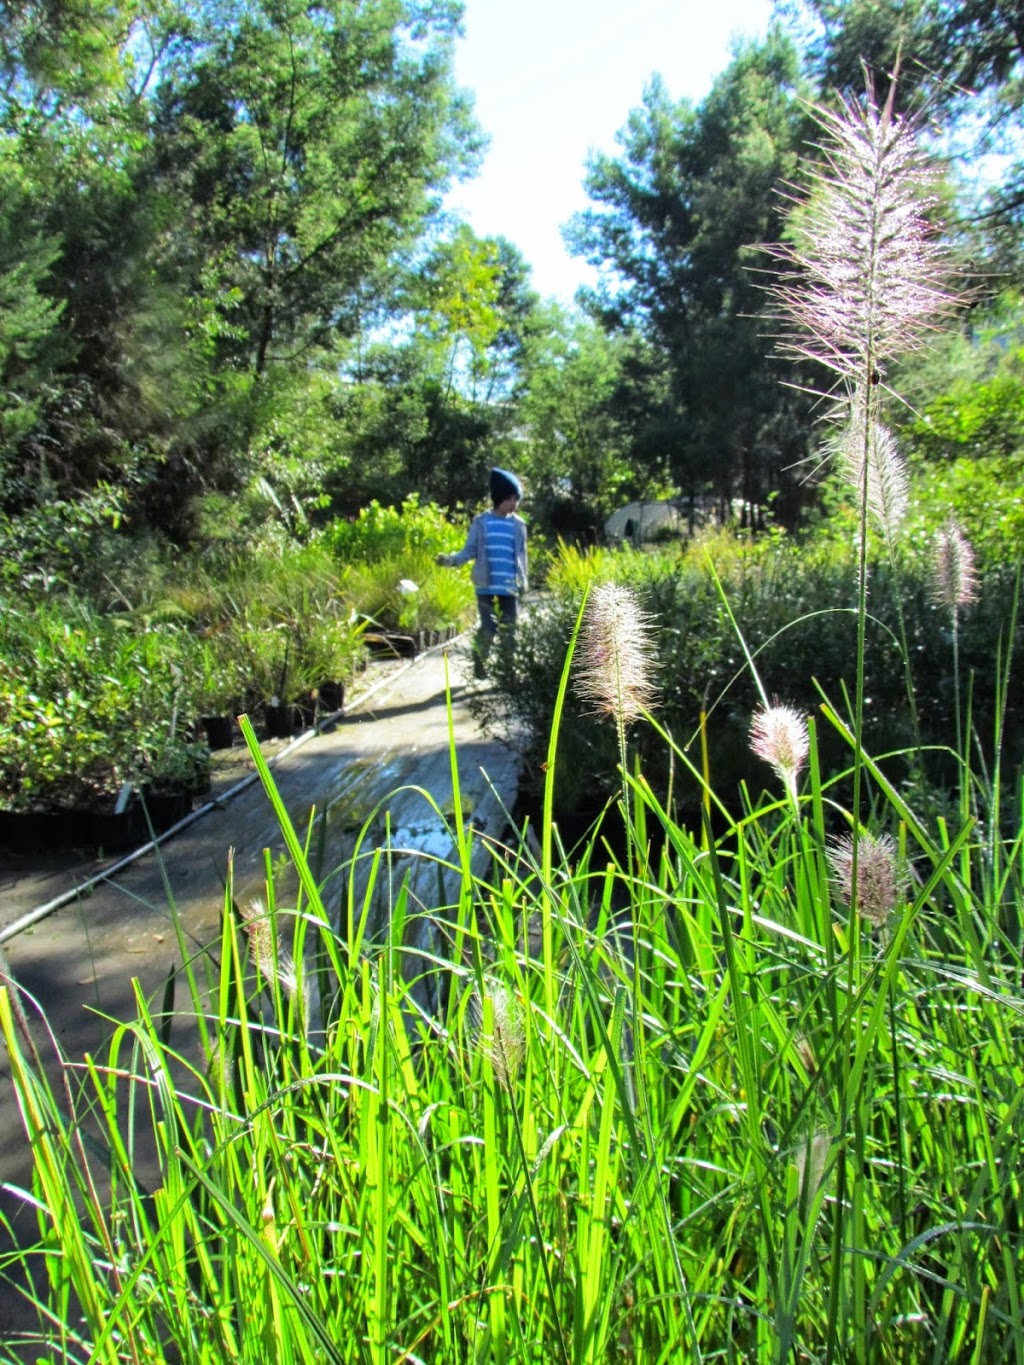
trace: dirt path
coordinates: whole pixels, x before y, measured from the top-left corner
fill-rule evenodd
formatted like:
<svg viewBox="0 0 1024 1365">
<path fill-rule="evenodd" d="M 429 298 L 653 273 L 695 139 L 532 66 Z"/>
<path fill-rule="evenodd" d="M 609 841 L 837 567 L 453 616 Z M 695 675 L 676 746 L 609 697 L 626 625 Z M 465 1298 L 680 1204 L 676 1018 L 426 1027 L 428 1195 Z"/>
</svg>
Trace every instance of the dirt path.
<svg viewBox="0 0 1024 1365">
<path fill-rule="evenodd" d="M 274 811 L 244 747 L 217 756 L 215 786 L 200 815 L 142 857 L 103 866 L 66 859 L 42 868 L 12 859 L 0 864 L 0 937 L 13 979 L 38 1003 L 63 1051 L 73 1060 L 98 1048 L 109 1031 L 109 1019 L 133 1018 L 135 980 L 151 998 L 181 962 L 170 906 L 171 897 L 192 946 L 218 943 L 229 848 L 234 850 L 235 900 L 264 896 L 266 858 L 280 859 L 284 848 Z M 482 733 L 466 707 L 466 663 L 459 646 L 432 651 L 374 681 L 373 690 L 354 702 L 331 731 L 264 745 L 277 787 L 297 829 L 304 832 L 313 809 L 325 819 L 321 876 L 326 901 L 362 830 L 361 849 L 383 832 L 383 815 L 373 816 L 382 801 L 387 805 L 395 883 L 407 874 L 418 850 L 445 857 L 449 846 L 444 817 L 454 810 L 450 736 L 455 735 L 461 809 L 484 855 L 488 839 L 500 838 L 517 792 L 519 761 L 509 746 Z M 29 1181 L 28 1157 L 4 1053 L 0 1050 L 0 1181 L 23 1185 Z M 79 887 L 82 893 L 37 918 L 38 913 Z M 19 1202 L 4 1194 L 0 1203 L 9 1213 Z"/>
</svg>

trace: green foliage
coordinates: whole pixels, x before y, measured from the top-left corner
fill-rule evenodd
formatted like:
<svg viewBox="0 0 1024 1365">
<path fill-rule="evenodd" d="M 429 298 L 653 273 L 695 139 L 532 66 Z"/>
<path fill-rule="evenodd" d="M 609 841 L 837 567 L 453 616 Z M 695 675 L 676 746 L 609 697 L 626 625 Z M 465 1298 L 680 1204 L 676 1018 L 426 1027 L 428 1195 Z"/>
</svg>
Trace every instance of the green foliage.
<svg viewBox="0 0 1024 1365">
<path fill-rule="evenodd" d="M 1024 545 L 1024 451 L 1011 455 L 982 458 L 960 457 L 944 465 L 916 465 L 914 523 L 925 536 L 948 516 L 954 517 L 969 539 L 982 569 L 988 571 L 1011 569 L 1019 561 Z"/>
<path fill-rule="evenodd" d="M 363 624 L 356 618 L 331 555 L 318 542 L 265 547 L 262 553 L 221 562 L 213 575 L 198 572 L 165 594 L 160 609 L 172 608 L 192 625 L 203 647 L 195 674 L 199 699 L 196 710 L 206 711 L 216 702 L 216 711 L 255 707 L 276 698 L 285 704 L 302 700 L 326 681 L 348 681 L 366 660 L 362 640 Z M 218 670 L 213 678 L 210 673 L 210 653 Z"/>
<path fill-rule="evenodd" d="M 629 414 L 632 458 L 656 478 L 667 465 L 676 487 L 686 495 L 708 491 L 763 504 L 770 493 L 783 493 L 787 520 L 794 516 L 800 492 L 782 473 L 802 456 L 805 399 L 782 387 L 765 354 L 758 269 L 767 267 L 764 246 L 782 239 L 787 204 L 779 189 L 796 178 L 798 158 L 808 131 L 805 110 L 797 96 L 799 77 L 795 49 L 776 31 L 764 43 L 740 49 L 701 106 L 672 101 L 660 80 L 652 80 L 622 135 L 623 155 L 594 157 L 585 183 L 594 207 L 577 217 L 571 229 L 575 252 L 609 267 L 608 279 L 587 303 L 606 328 L 635 333 L 647 346 L 622 373 L 614 407 L 624 428 Z"/>
<path fill-rule="evenodd" d="M 463 868 L 451 899 L 419 910 L 404 887 L 378 940 L 364 938 L 362 916 L 393 850 L 356 847 L 352 861 L 371 867 L 366 898 L 349 888 L 336 927 L 265 764 L 259 769 L 285 836 L 300 892 L 237 913 L 227 884 L 222 933 L 203 956 L 189 951 L 160 1005 L 138 994 L 134 1016 L 115 1022 L 101 1064 L 37 1048 L 17 984 L 4 977 L 0 1023 L 34 1169 L 29 1208 L 38 1223 L 0 1262 L 13 1280 L 34 1267 L 39 1328 L 8 1348 L 111 1365 L 127 1356 L 161 1362 L 395 1360 L 610 1363 L 720 1358 L 1005 1361 L 1024 1331 L 1018 1280 L 1022 1063 L 1020 807 L 1005 839 L 991 817 L 931 829 L 900 791 L 887 785 L 871 827 L 861 829 L 817 764 L 813 745 L 805 789 L 748 802 L 717 838 L 688 831 L 669 816 L 639 769 L 619 773 L 626 836 L 611 848 L 592 830 L 569 859 L 561 857 L 546 804 L 540 846 L 515 832 L 484 873 L 473 873 L 473 832 L 456 820 L 451 858 L 422 854 L 423 884 Z M 859 834 L 877 880 L 851 881 L 828 838 L 830 820 Z M 441 921 L 457 948 L 450 961 L 417 959 L 409 949 Z M 553 790 L 568 717 L 555 707 L 551 745 Z M 662 733 L 675 766 L 691 767 L 683 748 Z"/>
<path fill-rule="evenodd" d="M 349 682 L 366 663 L 364 636 L 370 625 L 413 633 L 445 630 L 463 624 L 473 612 L 474 594 L 466 577 L 435 566 L 435 554 L 459 546 L 462 536 L 437 507 L 411 499 L 402 510 L 372 506 L 354 523 L 340 523 L 300 544 L 281 533 L 250 543 L 244 554 L 208 554 L 201 561 L 173 555 L 157 544 L 140 544 L 114 532 L 120 505 L 112 489 L 103 496 L 70 507 L 56 504 L 0 526 L 7 538 L 5 606 L 0 634 L 0 805 L 52 807 L 112 799 L 125 781 L 138 785 L 194 768 L 197 754 L 188 737 L 200 715 L 237 714 L 272 701 L 304 703 L 326 683 Z"/>
<path fill-rule="evenodd" d="M 81 119 L 83 113 L 92 112 L 126 80 L 124 44 L 137 12 L 152 14 L 152 7 L 131 6 L 106 0 L 86 0 L 73 6 L 39 4 L 34 0 L 14 0 L 5 7 L 0 59 L 10 84 L 4 104 L 12 103 L 11 93 L 33 89 L 42 111 L 50 112 L 54 105 L 69 107 Z"/>
<path fill-rule="evenodd" d="M 843 714 L 853 691 L 857 654 L 857 567 L 852 542 L 825 538 L 807 547 L 780 536 L 749 541 L 715 532 L 680 552 L 599 551 L 590 555 L 562 546 L 547 576 L 552 598 L 530 611 L 517 629 L 515 648 L 494 660 L 495 689 L 472 701 L 489 723 L 530 737 L 526 773 L 538 774 L 559 685 L 561 648 L 586 588 L 598 581 L 628 584 L 652 619 L 652 657 L 661 723 L 692 756 L 699 752 L 703 715 L 710 717 L 710 768 L 719 796 L 729 800 L 743 781 L 756 788 L 765 775 L 751 759 L 745 741 L 751 715 L 763 694 L 747 663 L 749 651 L 765 692 L 813 713 L 825 698 Z M 932 601 L 933 531 L 920 524 L 898 567 L 879 559 L 871 564 L 872 608 L 867 623 L 866 732 L 873 751 L 915 754 L 893 781 L 923 773 L 940 786 L 950 781 L 950 765 L 941 748 L 951 725 L 956 680 L 948 614 Z M 980 598 L 958 625 L 962 677 L 972 679 L 972 716 L 977 745 L 990 763 L 998 746 L 1005 746 L 1008 770 L 1024 758 L 1024 712 L 1015 689 L 1005 698 L 993 660 L 1012 660 L 1016 679 L 1024 654 L 1021 626 L 1008 637 L 1006 612 L 1018 547 L 1006 568 L 989 567 Z M 567 699 L 558 807 L 563 815 L 600 804 L 609 794 L 616 765 L 612 730 L 575 697 Z M 691 779 L 660 769 L 664 751 L 639 740 L 649 780 L 671 790 L 681 809 L 693 811 L 698 797 Z M 843 746 L 833 738 L 822 744 L 822 763 L 830 774 L 844 763 Z M 903 635 L 912 660 L 909 674 L 903 663 Z"/>
<path fill-rule="evenodd" d="M 85 598 L 57 591 L 53 582 L 29 583 L 35 592 L 7 599 L 0 645 L 0 803 L 17 807 L 61 807 L 112 802 L 123 784 L 166 783 L 194 771 L 202 756 L 189 737 L 202 714 L 232 714 L 278 697 L 285 702 L 304 700 L 325 682 L 348 682 L 365 661 L 364 622 L 339 587 L 339 576 L 330 555 L 318 545 L 294 546 L 250 555 L 243 561 L 218 565 L 215 579 L 194 565 L 176 564 L 130 584 L 137 600 L 118 594 L 117 611 L 99 610 Z"/>
<path fill-rule="evenodd" d="M 84 604 L 57 601 L 27 613 L 6 602 L 0 648 L 0 804 L 17 809 L 112 805 L 124 782 L 140 784 L 178 769 L 194 771 L 196 756 L 187 736 L 191 716 L 186 685 L 192 642 L 187 632 L 167 624 L 140 631 L 124 618 L 97 615 Z"/>
<path fill-rule="evenodd" d="M 522 432 L 507 460 L 523 474 L 529 489 L 531 516 L 555 534 L 570 535 L 593 529 L 629 495 L 645 491 L 643 472 L 626 455 L 630 442 L 629 425 L 613 409 L 616 390 L 634 349 L 628 339 L 610 337 L 591 320 L 569 315 L 553 304 L 546 309 L 546 324 L 530 344 L 528 360 L 528 389 L 522 405 Z"/>
<path fill-rule="evenodd" d="M 52 500 L 70 502 L 106 484 L 125 494 L 139 532 L 155 527 L 182 542 L 197 538 L 194 500 L 208 494 L 230 500 L 247 489 L 245 523 L 283 516 L 297 532 L 322 495 L 325 471 L 346 464 L 335 448 L 329 400 L 338 386 L 339 342 L 379 323 L 393 305 L 398 262 L 430 225 L 448 178 L 474 164 L 477 136 L 465 102 L 450 81 L 454 9 L 396 4 L 200 3 L 91 4 L 73 8 L 29 3 L 7 6 L 0 55 L 7 77 L 0 105 L 3 140 L 0 224 L 0 380 L 0 510 L 17 514 Z"/>
<path fill-rule="evenodd" d="M 1024 377 L 1018 365 L 1016 373 L 1004 373 L 981 382 L 963 379 L 953 391 L 935 399 L 909 433 L 913 448 L 926 458 L 948 458 L 963 455 L 975 457 L 1013 454 L 1024 446 Z M 1024 350 L 1014 357 L 1019 362 L 1024 359 Z"/>
<path fill-rule="evenodd" d="M 64 357 L 58 327 L 63 305 L 46 295 L 47 275 L 59 251 L 59 243 L 42 235 L 34 222 L 27 174 L 9 154 L 0 156 L 0 385 L 0 503 L 12 494 L 6 482 L 19 472 L 10 466 L 10 451 L 24 439 L 37 420 L 54 371 Z"/>
<path fill-rule="evenodd" d="M 334 521 L 322 534 L 322 541 L 341 565 L 359 562 L 373 564 L 386 559 L 397 559 L 409 553 L 424 552 L 434 554 L 459 548 L 460 538 L 447 513 L 432 503 L 422 504 L 417 494 L 412 494 L 399 506 L 382 506 L 374 500 L 353 519 Z"/>
<path fill-rule="evenodd" d="M 967 326 L 945 333 L 899 380 L 910 405 L 914 420 L 904 420 L 902 438 L 910 453 L 928 461 L 1012 456 L 1024 448 L 1024 351 L 1021 344 L 1021 305 L 1019 297 L 1010 291 L 984 309 L 976 309 Z"/>
<path fill-rule="evenodd" d="M 529 282 L 529 270 L 518 251 L 503 239 L 478 239 L 467 228 L 457 228 L 451 238 L 432 242 L 403 274 L 398 292 L 403 316 L 394 337 L 354 347 L 344 367 L 346 382 L 339 386 L 332 402 L 335 448 L 323 485 L 337 514 L 351 515 L 372 500 L 399 504 L 411 490 L 451 508 L 473 494 L 483 471 L 518 430 L 520 398 L 529 380 L 531 346 L 543 326 Z"/>
<path fill-rule="evenodd" d="M 413 6 L 376 2 L 355 7 L 331 0 L 313 10 L 296 0 L 272 4 L 227 4 L 195 11 L 189 39 L 163 71 L 157 113 L 159 167 L 162 177 L 182 196 L 193 236 L 186 246 L 190 290 L 209 299 L 221 317 L 216 343 L 220 361 L 261 376 L 289 355 L 322 346 L 338 330 L 350 335 L 359 327 L 370 285 L 384 281 L 392 254 L 408 244 L 432 207 L 431 195 L 472 153 L 468 122 L 447 76 L 454 15 L 446 6 L 420 12 Z"/>
<path fill-rule="evenodd" d="M 79 590 L 87 596 L 105 594 L 128 571 L 136 584 L 145 574 L 148 556 L 144 545 L 116 535 L 124 516 L 127 497 L 126 491 L 101 483 L 91 493 L 72 499 L 53 498 L 16 516 L 0 512 L 0 583 L 8 589 L 31 594 Z"/>
<path fill-rule="evenodd" d="M 514 245 L 502 239 L 477 238 L 466 225 L 458 225 L 450 240 L 435 243 L 410 285 L 413 319 L 428 349 L 435 354 L 434 374 L 446 390 L 455 390 L 472 402 L 508 401 L 518 386 L 518 368 L 535 308 L 535 298 L 528 286 L 529 268 Z"/>
<path fill-rule="evenodd" d="M 460 548 L 463 536 L 440 508 L 413 495 L 399 509 L 373 502 L 352 521 L 336 521 L 322 533 L 322 542 L 342 568 L 345 595 L 357 611 L 380 629 L 409 632 L 446 630 L 466 623 L 473 611 L 474 593 L 467 579 L 435 564 L 436 555 Z"/>
</svg>

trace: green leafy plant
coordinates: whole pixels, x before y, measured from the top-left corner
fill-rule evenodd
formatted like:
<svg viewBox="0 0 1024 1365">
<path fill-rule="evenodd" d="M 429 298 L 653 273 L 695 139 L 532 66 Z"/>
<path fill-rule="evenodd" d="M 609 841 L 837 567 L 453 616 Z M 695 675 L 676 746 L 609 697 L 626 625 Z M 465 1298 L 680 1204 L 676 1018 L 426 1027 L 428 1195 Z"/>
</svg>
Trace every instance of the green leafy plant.
<svg viewBox="0 0 1024 1365">
<path fill-rule="evenodd" d="M 165 626 L 139 631 L 123 618 L 96 613 L 83 603 L 53 601 L 9 618 L 0 651 L 6 700 L 0 727 L 0 789 L 7 806 L 41 808 L 112 804 L 125 783 L 148 780 L 148 756 L 180 746 L 188 721 L 185 680 L 193 646 L 189 634 L 177 627 Z"/>
<path fill-rule="evenodd" d="M 359 845 L 338 929 L 248 725 L 244 734 L 283 832 L 298 895 L 286 902 L 269 883 L 267 903 L 236 908 L 229 879 L 221 933 L 204 965 L 189 944 L 180 973 L 181 1005 L 138 999 L 135 1017 L 116 1023 L 102 1062 L 64 1057 L 52 1036 L 41 1054 L 26 999 L 5 971 L 0 1021 L 35 1167 L 31 1199 L 39 1230 L 0 1259 L 13 1283 L 35 1266 L 39 1328 L 4 1346 L 72 1358 L 219 1361 L 266 1353 L 293 1360 L 467 1359 L 595 1362 L 716 1357 L 872 1362 L 880 1354 L 1001 1361 L 1024 1329 L 1016 1272 L 1022 1196 L 1015 1174 L 1021 1135 L 1020 859 L 1024 813 L 1017 805 L 1009 836 L 972 824 L 933 833 L 866 750 L 860 757 L 882 794 L 877 829 L 835 839 L 831 818 L 853 819 L 837 783 L 821 779 L 816 725 L 766 714 L 752 739 L 781 782 L 730 819 L 708 787 L 721 832 L 678 824 L 635 766 L 619 767 L 626 846 L 602 845 L 595 831 L 567 857 L 552 807 L 567 700 L 602 637 L 566 655 L 547 748 L 550 761 L 539 845 L 514 830 L 485 875 L 472 875 L 474 833 L 452 801 L 453 862 L 422 856 L 438 875 L 456 872 L 452 901 L 417 910 L 403 888 L 378 936 L 367 937 L 365 913 L 391 848 Z M 422 918 L 446 923 L 451 955 L 413 967 L 407 953 Z M 629 740 L 648 727 L 699 782 L 704 775 L 636 693 Z M 821 719 L 853 753 L 853 729 L 828 707 Z M 853 983 L 839 969 L 854 933 L 863 945 Z M 433 1015 L 419 1004 L 427 977 L 440 1004 Z M 136 1154 L 149 1143 L 155 1166 L 143 1174 Z M 99 1129 L 82 1141 L 87 1113 Z"/>
</svg>

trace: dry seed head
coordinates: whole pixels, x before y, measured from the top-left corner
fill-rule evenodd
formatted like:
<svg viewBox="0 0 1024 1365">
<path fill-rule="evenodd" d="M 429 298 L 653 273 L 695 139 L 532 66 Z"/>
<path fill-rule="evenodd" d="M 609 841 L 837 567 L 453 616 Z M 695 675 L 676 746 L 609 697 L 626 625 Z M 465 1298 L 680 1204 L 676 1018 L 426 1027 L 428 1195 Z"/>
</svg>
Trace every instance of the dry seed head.
<svg viewBox="0 0 1024 1365">
<path fill-rule="evenodd" d="M 851 385 L 872 377 L 887 359 L 916 348 L 952 303 L 944 284 L 943 249 L 927 216 L 934 200 L 927 193 L 937 174 L 919 144 L 914 124 L 893 114 L 891 103 L 879 110 L 870 92 L 864 104 L 846 98 L 835 113 L 818 109 L 815 115 L 826 136 L 824 170 L 814 178 L 803 224 L 804 245 L 776 247 L 774 254 L 796 272 L 772 291 L 786 331 L 781 348 L 793 357 L 815 359 Z"/>
<path fill-rule="evenodd" d="M 508 1090 L 521 1065 L 525 1048 L 525 1032 L 520 1004 L 516 996 L 504 985 L 491 981 L 485 981 L 485 994 L 491 1005 L 492 1030 L 487 1033 L 484 1028 L 485 1013 L 482 998 L 475 991 L 470 1002 L 471 1015 L 476 1029 L 481 1052 L 491 1065 L 497 1081 Z"/>
<path fill-rule="evenodd" d="M 909 873 L 899 857 L 897 845 L 891 835 L 883 834 L 877 838 L 865 833 L 858 838 L 856 861 L 856 892 L 854 888 L 854 839 L 850 836 L 842 836 L 833 841 L 826 853 L 840 897 L 846 906 L 851 906 L 874 927 L 884 927 L 895 907 L 905 898 Z"/>
<path fill-rule="evenodd" d="M 250 954 L 257 969 L 268 981 L 273 979 L 275 962 L 275 946 L 268 915 L 266 910 L 260 901 L 253 900 L 239 908 L 243 925 L 249 940 Z"/>
<path fill-rule="evenodd" d="M 239 909 L 243 925 L 249 939 L 250 954 L 258 972 L 269 985 L 276 981 L 286 998 L 295 1000 L 299 990 L 298 978 L 291 957 L 274 938 L 268 913 L 259 900 L 253 900 Z"/>
<path fill-rule="evenodd" d="M 937 534 L 934 550 L 932 592 L 933 600 L 954 616 L 959 608 L 977 600 L 978 581 L 973 550 L 956 521 L 950 518 Z"/>
<path fill-rule="evenodd" d="M 791 793 L 795 797 L 797 780 L 809 754 L 809 735 L 805 717 L 791 707 L 777 703 L 767 708 L 760 708 L 753 716 L 750 732 L 750 744 L 753 752 L 770 764 Z"/>
<path fill-rule="evenodd" d="M 654 700 L 655 689 L 651 674 L 653 651 L 649 615 L 641 611 L 631 589 L 614 583 L 599 583 L 591 589 L 584 615 L 577 655 L 579 665 L 574 684 L 577 695 L 593 704 L 595 711 L 612 715 L 621 726 L 647 711 Z"/>
</svg>

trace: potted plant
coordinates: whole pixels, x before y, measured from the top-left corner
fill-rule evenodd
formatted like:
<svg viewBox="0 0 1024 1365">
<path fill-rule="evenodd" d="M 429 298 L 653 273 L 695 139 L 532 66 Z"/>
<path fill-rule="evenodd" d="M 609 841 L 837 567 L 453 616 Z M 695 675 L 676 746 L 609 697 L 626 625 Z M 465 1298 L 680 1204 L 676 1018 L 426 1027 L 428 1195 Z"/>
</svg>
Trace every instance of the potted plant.
<svg viewBox="0 0 1024 1365">
<path fill-rule="evenodd" d="M 235 716 L 241 708 L 241 696 L 242 690 L 238 660 L 231 637 L 224 632 L 201 639 L 195 655 L 195 672 L 191 682 L 193 694 L 193 708 L 210 750 L 220 750 L 232 747 L 234 740 Z"/>
</svg>

